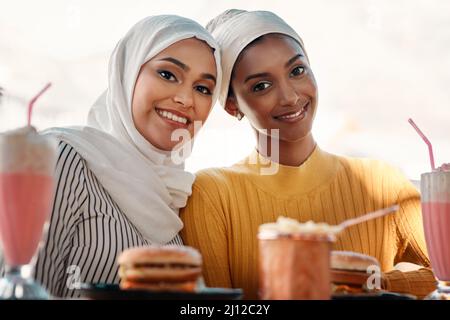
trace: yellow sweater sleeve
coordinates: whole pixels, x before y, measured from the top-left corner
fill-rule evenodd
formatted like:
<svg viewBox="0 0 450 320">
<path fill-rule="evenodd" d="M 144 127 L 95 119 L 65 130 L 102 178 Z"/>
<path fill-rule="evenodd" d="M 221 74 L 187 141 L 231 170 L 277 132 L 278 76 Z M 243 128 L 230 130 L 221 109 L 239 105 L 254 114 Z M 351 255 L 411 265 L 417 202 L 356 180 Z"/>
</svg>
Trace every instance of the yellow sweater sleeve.
<svg viewBox="0 0 450 320">
<path fill-rule="evenodd" d="M 404 188 L 400 191 L 397 203 L 400 205 L 400 210 L 397 214 L 395 219 L 397 231 L 398 241 L 401 248 L 395 260 L 395 263 L 402 262 L 409 262 L 428 267 L 430 264 L 426 247 L 421 208 L 420 195 L 414 187 L 405 183 Z"/>
<path fill-rule="evenodd" d="M 203 260 L 203 275 L 207 286 L 212 287 L 232 287 L 228 257 L 228 253 L 227 236 L 225 220 L 223 212 L 220 208 L 220 194 L 216 189 L 217 194 L 211 193 L 211 196 L 205 192 L 201 186 L 194 184 L 192 194 L 188 201 L 187 206 L 181 210 L 180 215 L 184 223 L 184 227 L 181 233 L 182 238 L 185 244 L 196 248 L 201 252 Z M 211 186 L 205 185 L 206 189 L 213 187 L 211 182 Z"/>
<path fill-rule="evenodd" d="M 396 176 L 402 184 L 401 185 L 397 202 L 400 206 L 400 210 L 396 215 L 397 240 L 400 248 L 395 259 L 395 263 L 402 262 L 411 262 L 426 267 L 430 267 L 430 262 L 428 258 L 424 233 L 421 209 L 420 194 L 409 181 L 400 176 Z M 415 295 L 419 298 L 423 298 L 432 291 L 436 289 L 436 281 L 432 270 L 428 268 L 423 268 L 417 271 L 403 272 L 396 270 L 390 271 L 385 274 L 386 282 L 386 289 L 393 292 L 410 293 Z"/>
<path fill-rule="evenodd" d="M 420 299 L 424 298 L 430 293 L 436 289 L 436 281 L 433 273 L 431 269 L 427 268 L 423 268 L 415 271 L 403 272 L 397 270 L 393 270 L 385 274 L 385 280 L 384 289 L 388 291 L 400 293 L 405 293 L 412 294 L 416 296 Z"/>
</svg>

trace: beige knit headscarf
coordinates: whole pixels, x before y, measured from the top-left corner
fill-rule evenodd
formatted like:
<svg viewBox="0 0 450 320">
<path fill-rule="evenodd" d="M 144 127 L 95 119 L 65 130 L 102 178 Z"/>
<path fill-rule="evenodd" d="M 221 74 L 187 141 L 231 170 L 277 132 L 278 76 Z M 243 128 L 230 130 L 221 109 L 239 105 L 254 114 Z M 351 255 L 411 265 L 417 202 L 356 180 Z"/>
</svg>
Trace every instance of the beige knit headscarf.
<svg viewBox="0 0 450 320">
<path fill-rule="evenodd" d="M 296 40 L 301 46 L 305 54 L 303 42 L 299 35 L 282 19 L 274 13 L 267 11 L 247 11 L 235 9 L 230 9 L 221 14 L 209 22 L 206 28 L 213 35 L 220 47 L 221 51 L 222 77 L 222 81 L 219 96 L 220 103 L 224 108 L 228 94 L 231 77 L 234 65 L 240 54 L 245 47 L 257 38 L 266 34 L 277 33 L 287 35 Z"/>
</svg>

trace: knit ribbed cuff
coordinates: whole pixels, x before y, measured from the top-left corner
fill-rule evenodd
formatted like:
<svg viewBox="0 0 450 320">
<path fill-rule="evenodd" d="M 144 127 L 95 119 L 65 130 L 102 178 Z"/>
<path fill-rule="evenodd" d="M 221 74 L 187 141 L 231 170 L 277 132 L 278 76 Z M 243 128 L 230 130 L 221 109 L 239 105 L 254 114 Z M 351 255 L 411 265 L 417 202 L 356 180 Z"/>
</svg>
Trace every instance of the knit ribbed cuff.
<svg viewBox="0 0 450 320">
<path fill-rule="evenodd" d="M 431 269 L 423 268 L 418 270 L 406 272 L 402 272 L 397 270 L 390 271 L 385 273 L 383 278 L 383 289 L 391 292 L 406 293 L 412 294 L 418 297 L 420 300 L 436 289 L 437 282 Z"/>
</svg>

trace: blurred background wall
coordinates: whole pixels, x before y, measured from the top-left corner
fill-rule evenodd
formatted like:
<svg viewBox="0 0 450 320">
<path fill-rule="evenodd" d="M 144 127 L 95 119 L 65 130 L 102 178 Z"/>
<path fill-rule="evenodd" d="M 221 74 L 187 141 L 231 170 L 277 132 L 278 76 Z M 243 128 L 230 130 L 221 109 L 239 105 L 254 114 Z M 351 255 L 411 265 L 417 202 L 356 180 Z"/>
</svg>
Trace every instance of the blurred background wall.
<svg viewBox="0 0 450 320">
<path fill-rule="evenodd" d="M 318 84 L 320 97 L 318 112 L 314 126 L 314 135 L 323 149 L 339 154 L 380 158 L 400 167 L 411 179 L 418 179 L 421 172 L 430 170 L 426 146 L 406 121 L 411 116 L 428 136 L 434 145 L 437 165 L 450 159 L 450 1 L 401 0 L 277 1 L 232 0 L 217 2 L 202 0 L 181 1 L 49 0 L 0 0 L 0 87 L 4 87 L 4 98 L 0 108 L 0 131 L 25 123 L 26 102 L 50 80 L 54 85 L 37 104 L 34 114 L 34 124 L 40 129 L 55 126 L 84 124 L 89 107 L 107 86 L 107 63 L 114 46 L 130 27 L 145 16 L 166 13 L 179 14 L 196 20 L 204 25 L 214 16 L 229 8 L 254 10 L 261 9 L 274 11 L 294 27 L 304 40 Z M 229 165 L 246 156 L 254 146 L 254 136 L 245 118 L 240 122 L 229 116 L 217 104 L 196 142 L 195 148 L 186 168 L 192 172 L 205 167 Z"/>
</svg>

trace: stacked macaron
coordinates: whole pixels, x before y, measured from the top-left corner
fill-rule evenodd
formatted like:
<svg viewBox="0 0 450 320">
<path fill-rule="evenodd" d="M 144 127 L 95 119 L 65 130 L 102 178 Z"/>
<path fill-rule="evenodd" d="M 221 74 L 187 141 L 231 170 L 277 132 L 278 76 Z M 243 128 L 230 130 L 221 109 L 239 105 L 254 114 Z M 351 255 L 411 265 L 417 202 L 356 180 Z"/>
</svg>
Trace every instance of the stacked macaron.
<svg viewBox="0 0 450 320">
<path fill-rule="evenodd" d="M 121 289 L 139 289 L 161 291 L 171 291 L 192 292 L 196 290 L 198 281 L 201 276 L 202 269 L 202 259 L 200 254 L 195 248 L 184 246 L 154 246 L 138 247 L 125 250 L 118 257 L 120 284 Z"/>
</svg>

